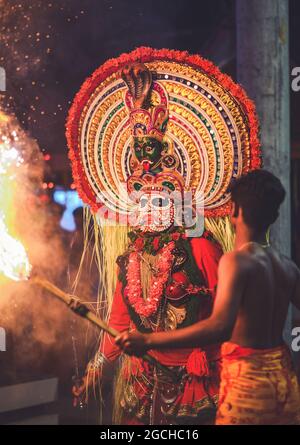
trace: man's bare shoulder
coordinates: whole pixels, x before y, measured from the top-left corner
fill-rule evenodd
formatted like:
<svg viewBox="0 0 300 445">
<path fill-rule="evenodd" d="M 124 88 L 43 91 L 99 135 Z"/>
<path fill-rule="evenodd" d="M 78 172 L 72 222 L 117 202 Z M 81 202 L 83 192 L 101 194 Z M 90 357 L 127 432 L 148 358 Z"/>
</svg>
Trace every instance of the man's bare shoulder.
<svg viewBox="0 0 300 445">
<path fill-rule="evenodd" d="M 219 265 L 219 270 L 224 271 L 229 271 L 241 274 L 247 273 L 251 271 L 255 267 L 255 263 L 252 257 L 248 254 L 242 251 L 235 250 L 227 253 L 222 256 Z"/>
</svg>

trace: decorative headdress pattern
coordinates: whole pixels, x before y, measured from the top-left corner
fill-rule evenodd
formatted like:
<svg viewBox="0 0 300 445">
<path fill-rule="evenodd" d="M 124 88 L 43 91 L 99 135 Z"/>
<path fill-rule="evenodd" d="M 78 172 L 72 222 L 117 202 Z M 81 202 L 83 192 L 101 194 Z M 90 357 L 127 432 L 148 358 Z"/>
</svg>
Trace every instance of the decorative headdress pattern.
<svg viewBox="0 0 300 445">
<path fill-rule="evenodd" d="M 132 149 L 132 138 L 150 136 L 161 142 L 166 140 L 169 148 L 163 173 L 171 178 L 178 189 L 182 186 L 187 190 L 191 190 L 204 201 L 205 216 L 226 216 L 230 210 L 230 198 L 228 187 L 232 179 L 261 166 L 260 145 L 258 135 L 258 124 L 254 105 L 239 85 L 235 84 L 229 76 L 222 74 L 214 64 L 198 56 L 179 51 L 139 48 L 129 53 L 108 61 L 101 66 L 85 81 L 75 99 L 69 113 L 66 131 L 75 184 L 82 199 L 94 212 L 103 207 L 122 216 L 131 211 L 127 190 L 132 182 L 132 177 L 140 177 L 141 185 L 162 180 L 137 174 L 137 167 Z M 176 160 L 175 165 L 168 166 L 167 158 L 170 153 Z"/>
<path fill-rule="evenodd" d="M 150 136 L 162 141 L 164 136 L 168 120 L 168 111 L 165 106 L 160 105 L 155 107 L 150 111 L 143 109 L 135 109 L 130 112 L 130 125 L 132 129 L 132 136 L 141 137 Z"/>
<path fill-rule="evenodd" d="M 152 76 L 151 71 L 143 64 L 138 62 L 130 65 L 126 65 L 122 70 L 120 75 L 125 82 L 128 89 L 125 94 L 125 102 L 129 112 L 131 131 L 133 137 L 143 137 L 148 136 L 153 137 L 162 142 L 165 133 L 168 120 L 167 98 L 165 94 L 161 98 L 161 102 L 159 105 L 151 107 L 151 98 Z M 154 83 L 154 88 L 158 93 L 162 91 Z"/>
</svg>

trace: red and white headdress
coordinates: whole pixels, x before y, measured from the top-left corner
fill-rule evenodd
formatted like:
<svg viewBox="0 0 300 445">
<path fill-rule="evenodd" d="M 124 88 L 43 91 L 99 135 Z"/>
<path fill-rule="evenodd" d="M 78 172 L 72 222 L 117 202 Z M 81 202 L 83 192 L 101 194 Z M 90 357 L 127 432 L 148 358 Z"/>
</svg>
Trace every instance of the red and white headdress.
<svg viewBox="0 0 300 445">
<path fill-rule="evenodd" d="M 132 210 L 127 189 L 134 179 L 142 182 L 142 186 L 163 185 L 167 180 L 165 176 L 158 178 L 142 177 L 136 172 L 137 166 L 133 160 L 132 137 L 149 135 L 161 141 L 168 140 L 176 165 L 169 169 L 167 163 L 162 175 L 169 175 L 178 189 L 193 190 L 196 200 L 198 195 L 204 200 L 205 215 L 211 217 L 228 215 L 230 207 L 230 197 L 228 190 L 231 180 L 261 165 L 260 146 L 258 134 L 258 124 L 254 105 L 242 88 L 210 62 L 197 55 L 190 55 L 186 52 L 145 48 L 139 48 L 129 53 L 108 61 L 101 66 L 85 81 L 75 99 L 69 113 L 66 131 L 75 184 L 82 199 L 94 212 L 103 207 L 109 212 L 125 216 Z M 151 74 L 151 92 L 148 109 L 137 107 L 132 101 L 128 86 L 122 77 L 122 72 L 126 66 L 138 62 L 145 64 Z"/>
</svg>

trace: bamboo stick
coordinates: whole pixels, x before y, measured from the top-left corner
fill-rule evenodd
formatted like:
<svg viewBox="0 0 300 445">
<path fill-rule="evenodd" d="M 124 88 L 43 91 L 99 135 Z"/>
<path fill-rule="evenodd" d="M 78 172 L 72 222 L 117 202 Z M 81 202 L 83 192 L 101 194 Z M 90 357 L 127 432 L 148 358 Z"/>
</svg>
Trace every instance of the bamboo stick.
<svg viewBox="0 0 300 445">
<path fill-rule="evenodd" d="M 73 295 L 66 293 L 49 281 L 41 277 L 35 276 L 30 279 L 30 283 L 36 284 L 42 287 L 47 290 L 58 298 L 70 307 L 76 314 L 81 316 L 87 319 L 99 328 L 106 332 L 114 338 L 119 334 L 119 332 L 105 323 L 101 318 L 88 309 L 86 305 L 82 303 L 80 299 Z M 165 374 L 169 376 L 173 381 L 177 381 L 178 379 L 177 375 L 165 366 L 158 362 L 155 358 L 148 354 L 144 354 L 142 358 L 149 363 L 155 366 L 159 369 Z"/>
</svg>

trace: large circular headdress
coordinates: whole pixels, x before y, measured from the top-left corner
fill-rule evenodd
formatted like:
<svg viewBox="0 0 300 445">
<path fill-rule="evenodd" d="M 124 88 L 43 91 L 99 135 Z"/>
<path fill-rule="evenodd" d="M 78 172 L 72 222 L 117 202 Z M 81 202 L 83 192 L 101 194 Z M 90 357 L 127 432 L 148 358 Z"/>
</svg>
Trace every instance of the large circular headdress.
<svg viewBox="0 0 300 445">
<path fill-rule="evenodd" d="M 67 139 L 75 184 L 81 198 L 95 211 L 105 208 L 104 216 L 114 215 L 125 216 L 131 211 L 132 204 L 128 198 L 127 187 L 128 180 L 134 173 L 132 166 L 132 138 L 130 116 L 128 112 L 128 103 L 130 99 L 127 86 L 121 76 L 121 71 L 126 65 L 136 62 L 143 62 L 152 74 L 151 104 L 164 107 L 168 110 L 168 119 L 164 137 L 169 141 L 177 161 L 176 171 L 183 180 L 185 189 L 193 191 L 196 198 L 201 196 L 204 203 L 205 215 L 211 217 L 228 215 L 230 208 L 230 196 L 227 189 L 231 181 L 250 170 L 259 168 L 261 164 L 258 124 L 254 106 L 240 86 L 234 83 L 230 77 L 221 73 L 215 65 L 197 55 L 192 56 L 185 52 L 162 49 L 158 50 L 143 47 L 114 59 L 109 60 L 101 66 L 85 81 L 76 97 L 70 110 L 67 122 Z"/>
</svg>

